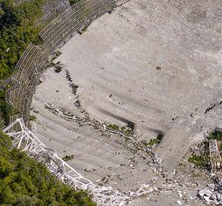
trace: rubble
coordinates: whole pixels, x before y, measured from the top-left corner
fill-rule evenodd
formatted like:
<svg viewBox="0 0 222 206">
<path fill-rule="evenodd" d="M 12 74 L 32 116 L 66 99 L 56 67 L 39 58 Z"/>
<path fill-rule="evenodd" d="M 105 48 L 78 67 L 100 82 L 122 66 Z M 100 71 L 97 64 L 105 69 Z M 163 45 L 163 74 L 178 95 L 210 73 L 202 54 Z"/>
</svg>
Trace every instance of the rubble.
<svg viewBox="0 0 222 206">
<path fill-rule="evenodd" d="M 215 184 L 209 184 L 208 183 L 207 188 L 200 190 L 197 191 L 197 197 L 199 197 L 202 201 L 208 205 L 210 204 L 217 205 L 221 205 L 222 203 L 222 179 L 216 178 L 213 179 L 214 183 Z"/>
</svg>

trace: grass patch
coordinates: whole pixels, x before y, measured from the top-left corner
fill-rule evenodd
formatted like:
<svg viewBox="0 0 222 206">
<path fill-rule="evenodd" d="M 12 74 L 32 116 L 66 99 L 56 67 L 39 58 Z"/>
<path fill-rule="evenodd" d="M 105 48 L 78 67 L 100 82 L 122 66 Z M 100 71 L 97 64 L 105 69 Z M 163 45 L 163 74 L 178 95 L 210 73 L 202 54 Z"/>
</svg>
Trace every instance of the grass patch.
<svg viewBox="0 0 222 206">
<path fill-rule="evenodd" d="M 156 145 L 160 143 L 163 137 L 163 135 L 162 134 L 158 134 L 156 138 L 155 139 L 151 139 L 148 144 L 150 146 Z"/>
<path fill-rule="evenodd" d="M 211 167 L 210 162 L 209 145 L 209 141 L 205 141 L 201 143 L 202 144 L 197 145 L 198 149 L 198 151 L 193 152 L 193 153 L 188 159 L 189 162 L 193 163 L 196 167 L 206 169 L 210 169 Z"/>
<path fill-rule="evenodd" d="M 67 161 L 72 160 L 74 157 L 74 155 L 66 155 L 66 156 L 62 158 L 62 160 Z"/>
<path fill-rule="evenodd" d="M 127 136 L 133 135 L 132 134 L 132 129 L 124 126 L 122 127 L 121 128 L 121 132 Z"/>
<path fill-rule="evenodd" d="M 30 115 L 29 118 L 30 121 L 36 121 L 36 119 L 37 119 L 35 115 Z"/>
<path fill-rule="evenodd" d="M 203 154 L 199 155 L 193 154 L 192 156 L 188 158 L 188 161 L 192 163 L 197 167 L 202 168 L 208 168 L 209 166 L 210 158 L 209 160 L 209 155 L 207 154 Z"/>
<path fill-rule="evenodd" d="M 120 130 L 118 125 L 114 124 L 110 124 L 106 127 L 108 127 L 108 129 L 116 130 L 119 131 Z"/>
</svg>

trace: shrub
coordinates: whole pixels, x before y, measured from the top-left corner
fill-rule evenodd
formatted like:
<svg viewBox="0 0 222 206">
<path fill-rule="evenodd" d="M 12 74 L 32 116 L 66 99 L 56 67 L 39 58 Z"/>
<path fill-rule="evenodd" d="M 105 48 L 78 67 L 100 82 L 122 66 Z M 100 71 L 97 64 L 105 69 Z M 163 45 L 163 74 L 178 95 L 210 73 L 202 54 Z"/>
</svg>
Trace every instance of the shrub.
<svg viewBox="0 0 222 206">
<path fill-rule="evenodd" d="M 60 73 L 62 71 L 62 67 L 60 66 L 55 66 L 57 67 L 53 70 L 57 73 Z"/>
<path fill-rule="evenodd" d="M 114 125 L 110 124 L 106 127 L 110 128 L 108 129 L 119 130 L 119 126 L 114 124 L 112 124 Z"/>
<path fill-rule="evenodd" d="M 74 155 L 67 155 L 61 159 L 65 160 L 63 161 L 68 161 L 73 159 L 74 157 Z"/>
<path fill-rule="evenodd" d="M 77 90 L 79 86 L 72 83 L 71 85 L 70 85 L 72 89 L 72 92 L 75 96 L 77 91 Z"/>
<path fill-rule="evenodd" d="M 156 138 L 155 139 L 151 139 L 148 144 L 148 145 L 152 146 L 160 143 L 163 137 L 163 135 L 162 134 L 158 134 Z"/>
<path fill-rule="evenodd" d="M 69 0 L 71 6 L 76 3 L 80 1 L 81 0 Z"/>
<path fill-rule="evenodd" d="M 198 155 L 194 154 L 192 156 L 188 158 L 188 161 L 192 163 L 196 166 L 200 168 L 205 168 L 209 167 L 209 160 L 210 162 L 209 157 L 209 155 L 205 154 Z"/>
<path fill-rule="evenodd" d="M 30 121 L 36 121 L 36 116 L 34 115 L 30 115 L 30 119 L 29 117 Z"/>
<path fill-rule="evenodd" d="M 218 131 L 215 131 L 211 133 L 208 137 L 208 139 L 211 139 L 222 140 L 222 132 Z"/>
<path fill-rule="evenodd" d="M 29 158 L 27 154 L 16 149 L 9 150 L 11 147 L 11 139 L 0 131 L 0 201 L 1 205 L 18 205 L 22 206 L 31 205 L 41 206 L 56 205 L 68 206 L 72 205 L 81 206 L 95 206 L 88 195 L 83 191 L 75 191 L 67 186 L 58 181 L 55 176 L 52 175 L 42 163 L 37 162 L 33 159 Z"/>
</svg>

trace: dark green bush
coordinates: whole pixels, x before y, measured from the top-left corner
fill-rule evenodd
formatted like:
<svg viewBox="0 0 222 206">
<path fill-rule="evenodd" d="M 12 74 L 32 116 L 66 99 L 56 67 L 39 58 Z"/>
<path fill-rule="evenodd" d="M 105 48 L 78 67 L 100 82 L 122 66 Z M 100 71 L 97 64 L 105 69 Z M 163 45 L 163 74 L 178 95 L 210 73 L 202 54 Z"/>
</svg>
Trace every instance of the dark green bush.
<svg viewBox="0 0 222 206">
<path fill-rule="evenodd" d="M 81 0 L 69 0 L 70 4 L 71 5 L 72 5 L 80 1 Z"/>
<path fill-rule="evenodd" d="M 41 7 L 45 0 L 39 0 L 25 1 L 18 6 L 14 6 L 14 0 L 0 0 L 1 15 L 0 16 L 0 34 L 1 38 L 0 39 L 0 79 L 5 79 L 15 70 L 15 66 L 18 60 L 29 43 L 32 42 L 36 44 L 40 44 L 42 42 L 38 35 L 41 29 L 44 25 L 37 21 L 42 15 L 42 11 Z"/>
<path fill-rule="evenodd" d="M 3 125 L 7 125 L 9 123 L 9 119 L 10 115 L 14 115 L 17 114 L 17 111 L 8 104 L 5 100 L 5 92 L 4 90 L 0 90 L 0 118 L 2 122 Z"/>
<path fill-rule="evenodd" d="M 163 135 L 162 134 L 158 134 L 156 138 L 155 139 L 151 139 L 148 144 L 148 145 L 152 146 L 160 143 L 163 137 Z"/>
<path fill-rule="evenodd" d="M 193 153 L 188 159 L 188 161 L 192 163 L 197 167 L 206 169 L 210 169 L 211 166 L 210 165 L 209 147 L 209 141 L 205 141 L 198 145 L 198 146 L 200 150 L 199 153 L 194 153 L 193 151 Z"/>
<path fill-rule="evenodd" d="M 107 126 L 109 128 L 107 129 L 119 130 L 119 126 L 114 124 L 113 125 L 111 124 Z"/>
<path fill-rule="evenodd" d="M 11 146 L 11 141 L 9 137 L 0 132 L 0 205 L 25 206 L 29 205 L 42 206 L 54 205 L 69 206 L 94 206 L 94 204 L 86 193 L 82 191 L 77 192 L 71 189 L 67 186 L 63 184 L 59 181 L 51 174 L 50 174 L 45 166 L 28 157 L 27 154 L 16 149 L 10 150 Z"/>
<path fill-rule="evenodd" d="M 67 155 L 61 159 L 65 160 L 63 161 L 68 161 L 73 159 L 74 157 L 74 155 Z"/>
<path fill-rule="evenodd" d="M 32 121 L 36 121 L 36 119 L 37 119 L 35 115 L 30 115 L 29 120 Z"/>
<path fill-rule="evenodd" d="M 211 139 L 222 140 L 222 132 L 218 131 L 215 131 L 211 133 L 208 137 L 208 139 Z"/>
<path fill-rule="evenodd" d="M 205 168 L 209 167 L 209 160 L 210 162 L 209 157 L 209 155 L 207 154 L 203 154 L 199 155 L 193 154 L 192 156 L 188 158 L 188 161 L 192 163 L 196 166 L 201 168 Z"/>
</svg>

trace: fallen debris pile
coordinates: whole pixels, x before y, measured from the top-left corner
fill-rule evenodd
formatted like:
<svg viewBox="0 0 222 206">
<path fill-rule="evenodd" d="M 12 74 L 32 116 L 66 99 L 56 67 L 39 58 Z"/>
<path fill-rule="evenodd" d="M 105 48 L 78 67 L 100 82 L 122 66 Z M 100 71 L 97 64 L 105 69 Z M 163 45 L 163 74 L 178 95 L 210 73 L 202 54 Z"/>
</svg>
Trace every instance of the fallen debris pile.
<svg viewBox="0 0 222 206">
<path fill-rule="evenodd" d="M 208 184 L 206 189 L 198 190 L 197 195 L 201 200 L 208 205 L 212 204 L 215 205 L 222 205 L 222 179 L 216 178 L 214 178 L 214 183 L 212 184 Z"/>
</svg>

